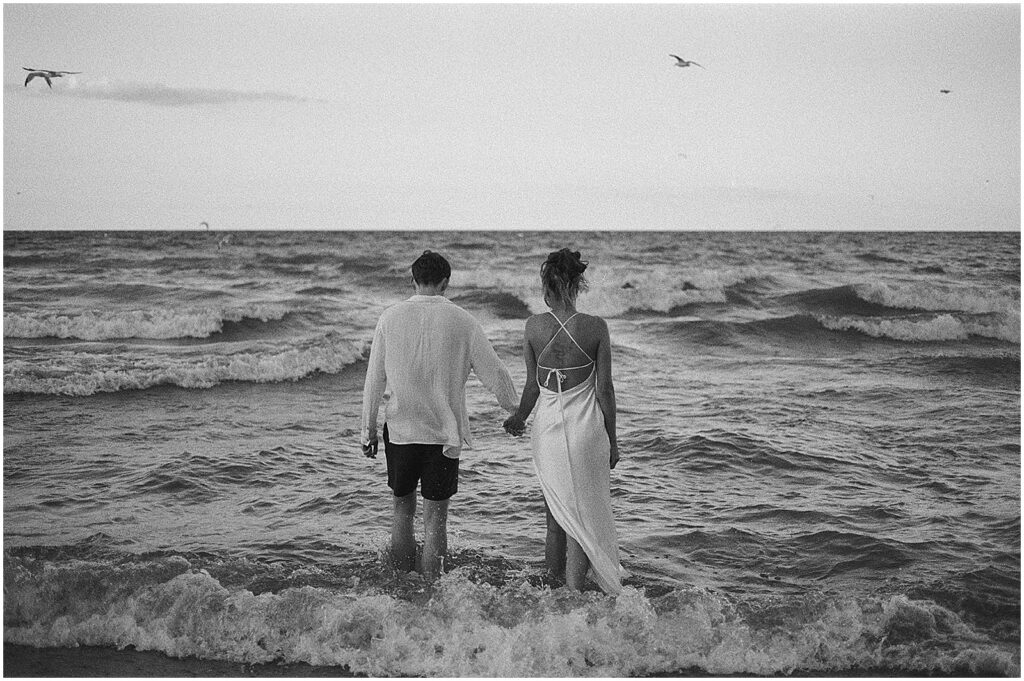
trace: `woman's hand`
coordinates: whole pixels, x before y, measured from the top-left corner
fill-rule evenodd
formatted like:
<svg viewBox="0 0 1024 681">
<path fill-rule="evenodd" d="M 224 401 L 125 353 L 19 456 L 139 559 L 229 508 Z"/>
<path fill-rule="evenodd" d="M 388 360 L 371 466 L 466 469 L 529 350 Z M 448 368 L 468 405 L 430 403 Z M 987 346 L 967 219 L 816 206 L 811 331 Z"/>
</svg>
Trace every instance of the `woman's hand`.
<svg viewBox="0 0 1024 681">
<path fill-rule="evenodd" d="M 504 420 L 503 427 L 508 434 L 518 437 L 524 434 L 526 427 L 525 420 L 518 416 L 518 414 L 515 414 Z"/>
<path fill-rule="evenodd" d="M 618 446 L 616 442 L 612 442 L 610 449 L 610 468 L 614 469 L 620 458 L 618 450 Z"/>
</svg>

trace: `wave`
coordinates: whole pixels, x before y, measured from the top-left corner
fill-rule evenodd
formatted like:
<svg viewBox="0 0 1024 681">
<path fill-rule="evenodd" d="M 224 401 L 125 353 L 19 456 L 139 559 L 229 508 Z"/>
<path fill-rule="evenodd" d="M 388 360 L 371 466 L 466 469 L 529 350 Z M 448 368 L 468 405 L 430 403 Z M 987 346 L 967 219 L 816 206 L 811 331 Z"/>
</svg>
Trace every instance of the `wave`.
<svg viewBox="0 0 1024 681">
<path fill-rule="evenodd" d="M 37 252 L 17 255 L 5 253 L 3 257 L 3 263 L 5 268 L 54 264 L 66 261 L 66 254 L 57 251 L 49 250 Z"/>
<path fill-rule="evenodd" d="M 242 321 L 248 319 L 264 322 L 281 320 L 289 311 L 287 306 L 276 303 L 252 303 L 235 306 L 212 306 L 183 309 L 157 308 L 141 310 L 122 310 L 98 309 L 75 312 L 4 312 L 4 338 L 55 338 L 94 341 L 116 339 L 142 338 L 147 339 L 206 338 L 223 330 L 225 323 Z"/>
<path fill-rule="evenodd" d="M 939 285 L 932 282 L 892 286 L 877 282 L 857 285 L 854 288 L 859 297 L 866 301 L 899 310 L 915 310 L 961 312 L 975 314 L 1019 312 L 1020 300 L 1004 295 L 995 295 L 989 290 L 971 287 L 957 288 Z"/>
<path fill-rule="evenodd" d="M 864 337 L 897 342 L 969 342 L 976 338 L 1020 344 L 1020 321 L 1018 313 L 1007 318 L 1000 315 L 961 316 L 949 314 L 930 314 L 877 317 L 838 317 L 802 314 L 745 321 L 724 321 L 699 319 L 669 320 L 667 324 L 652 324 L 650 328 L 691 342 L 714 347 L 738 347 L 748 343 L 774 342 L 786 346 L 797 344 L 809 347 L 825 346 L 838 351 L 837 343 L 846 342 L 854 349 Z"/>
<path fill-rule="evenodd" d="M 526 303 L 515 296 L 505 292 L 481 290 L 472 290 L 468 292 L 452 295 L 452 301 L 460 305 L 471 308 L 482 308 L 490 311 L 500 318 L 507 319 L 524 319 L 530 316 L 531 312 L 529 307 Z"/>
<path fill-rule="evenodd" d="M 1011 383 L 1015 382 L 1019 384 L 1021 369 L 1021 365 L 1019 353 L 1009 353 L 1001 355 L 973 357 L 959 355 L 923 357 L 912 360 L 925 370 L 940 374 L 959 376 L 967 376 L 975 378 L 984 377 L 1003 379 Z M 905 363 L 911 360 L 903 359 Z"/>
<path fill-rule="evenodd" d="M 15 351 L 8 351 L 4 364 L 4 394 L 25 393 L 86 396 L 104 392 L 140 390 L 162 385 L 174 385 L 186 388 L 210 388 L 227 381 L 243 381 L 257 383 L 296 381 L 316 373 L 338 373 L 348 366 L 364 360 L 368 350 L 368 345 L 329 337 L 302 341 L 248 343 L 243 347 L 212 348 L 207 346 L 182 352 L 123 349 L 117 353 L 74 350 L 49 351 L 44 358 L 24 356 Z"/>
<path fill-rule="evenodd" d="M 892 264 L 906 264 L 907 261 L 872 252 L 865 252 L 854 255 L 856 258 L 866 262 L 874 262 Z"/>
<path fill-rule="evenodd" d="M 317 286 L 306 287 L 295 292 L 300 295 L 318 296 L 329 295 L 337 295 L 345 292 L 345 289 L 339 287 Z"/>
<path fill-rule="evenodd" d="M 537 572 L 492 556 L 469 555 L 433 585 L 391 570 L 376 556 L 362 556 L 336 567 L 274 566 L 189 555 L 71 557 L 49 548 L 48 553 L 5 552 L 4 641 L 40 647 L 111 646 L 241 663 L 300 662 L 321 666 L 347 666 L 351 672 L 372 676 L 483 677 L 530 677 L 682 675 L 694 669 L 715 675 L 863 672 L 1016 676 L 1019 671 L 1018 648 L 992 639 L 934 601 L 898 594 L 856 598 L 840 594 L 810 593 L 780 597 L 734 596 L 694 586 L 655 591 L 628 585 L 616 599 L 593 592 L 580 594 L 546 584 Z"/>
<path fill-rule="evenodd" d="M 856 286 L 848 285 L 825 289 L 814 289 L 790 294 L 780 297 L 781 301 L 806 311 L 821 313 L 880 316 L 910 311 L 895 308 L 877 301 L 870 301 L 861 295 Z"/>
<path fill-rule="evenodd" d="M 974 336 L 1020 344 L 1020 319 L 1018 313 L 1007 318 L 987 316 L 967 319 L 950 314 L 932 315 L 910 318 L 873 319 L 853 318 L 823 318 L 819 320 L 825 328 L 838 331 L 852 330 L 873 337 L 908 342 L 930 342 L 965 341 Z"/>
<path fill-rule="evenodd" d="M 200 301 L 214 299 L 220 295 L 218 292 L 196 288 L 191 289 L 175 285 L 132 283 L 114 283 L 93 282 L 76 284 L 19 286 L 9 287 L 4 291 L 8 300 L 20 303 L 33 302 L 48 302 L 56 300 L 95 300 L 99 304 L 108 304 L 111 300 L 124 301 L 148 301 L 173 299 L 180 300 Z"/>
<path fill-rule="evenodd" d="M 735 270 L 712 269 L 683 273 L 667 268 L 647 269 L 635 267 L 606 268 L 589 276 L 587 292 L 580 298 L 580 307 L 582 311 L 607 317 L 619 317 L 633 313 L 671 314 L 688 307 L 698 305 L 735 303 L 743 300 L 745 295 L 771 289 L 775 282 L 772 278 L 753 273 L 749 269 Z M 521 301 L 527 309 L 535 313 L 546 310 L 538 274 L 533 271 L 514 271 L 481 268 L 459 274 L 452 286 L 507 293 Z"/>
<path fill-rule="evenodd" d="M 896 287 L 880 283 L 869 283 L 803 291 L 779 297 L 781 301 L 789 303 L 807 311 L 838 315 L 887 316 L 923 311 L 980 314 L 998 313 L 1012 315 L 1013 311 L 1019 311 L 1019 301 L 1009 296 L 994 295 L 989 291 L 973 288 L 955 288 L 939 286 L 933 283 L 907 284 Z"/>
</svg>

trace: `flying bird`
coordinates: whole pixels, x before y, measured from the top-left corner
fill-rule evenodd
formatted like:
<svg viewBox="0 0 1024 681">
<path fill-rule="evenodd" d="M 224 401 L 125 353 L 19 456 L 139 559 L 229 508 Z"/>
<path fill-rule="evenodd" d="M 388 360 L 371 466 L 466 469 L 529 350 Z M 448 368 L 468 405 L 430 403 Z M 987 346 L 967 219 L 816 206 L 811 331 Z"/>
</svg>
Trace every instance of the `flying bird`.
<svg viewBox="0 0 1024 681">
<path fill-rule="evenodd" d="M 703 69 L 706 68 L 695 62 L 691 61 L 685 60 L 678 56 L 673 54 L 669 54 L 677 60 L 676 67 L 682 67 L 697 66 Z"/>
<path fill-rule="evenodd" d="M 948 94 L 951 93 L 951 90 L 947 89 L 942 89 L 941 88 L 940 93 L 944 94 Z"/>
<path fill-rule="evenodd" d="M 46 81 L 48 86 L 52 89 L 51 78 L 59 78 L 68 75 L 78 74 L 82 72 L 57 71 L 53 70 L 35 69 L 23 67 L 23 69 L 30 72 L 27 77 L 24 84 L 26 87 L 30 81 L 37 77 L 41 77 Z"/>
</svg>

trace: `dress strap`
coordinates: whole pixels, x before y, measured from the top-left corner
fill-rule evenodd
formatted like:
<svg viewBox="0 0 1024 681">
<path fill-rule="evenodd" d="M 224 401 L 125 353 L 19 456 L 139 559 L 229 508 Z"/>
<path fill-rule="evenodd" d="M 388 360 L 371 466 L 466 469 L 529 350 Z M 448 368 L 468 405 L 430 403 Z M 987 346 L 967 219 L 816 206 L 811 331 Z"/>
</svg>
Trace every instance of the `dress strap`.
<svg viewBox="0 0 1024 681">
<path fill-rule="evenodd" d="M 577 347 L 588 359 L 588 363 L 580 366 L 556 368 L 545 367 L 539 363 L 539 359 L 558 335 L 557 331 L 552 336 L 548 342 L 537 356 L 538 360 L 538 368 L 548 372 L 547 377 L 543 384 L 540 383 L 539 376 L 537 378 L 538 385 L 548 386 L 552 377 L 555 376 L 559 393 L 561 393 L 561 382 L 566 379 L 565 371 L 570 370 L 586 368 L 594 364 L 594 360 L 589 355 L 580 345 L 568 330 L 565 324 L 578 314 L 578 311 L 562 322 L 553 311 L 549 311 L 559 324 L 561 328 Z"/>
<path fill-rule="evenodd" d="M 552 310 L 549 312 L 559 324 L 561 328 L 577 347 L 591 363 L 594 361 L 584 349 L 580 345 L 566 327 L 566 323 L 579 314 L 578 312 L 575 313 L 568 318 L 563 323 Z M 544 349 L 548 347 L 558 334 L 556 332 L 548 342 Z"/>
</svg>

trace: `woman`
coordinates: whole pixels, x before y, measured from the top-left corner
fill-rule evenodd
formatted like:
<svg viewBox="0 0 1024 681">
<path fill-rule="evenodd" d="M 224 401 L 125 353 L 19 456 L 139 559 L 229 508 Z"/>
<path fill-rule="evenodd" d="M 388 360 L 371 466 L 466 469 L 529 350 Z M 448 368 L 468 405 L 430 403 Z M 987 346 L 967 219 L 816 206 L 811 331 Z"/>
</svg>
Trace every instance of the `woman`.
<svg viewBox="0 0 1024 681">
<path fill-rule="evenodd" d="M 585 270 L 588 265 L 580 260 L 580 254 L 564 248 L 549 255 L 541 270 L 544 299 L 551 311 L 528 318 L 525 331 L 524 354 L 528 375 L 518 411 L 503 424 L 508 432 L 519 436 L 525 431 L 525 421 L 539 401 L 531 438 L 534 464 L 543 492 L 547 510 L 546 563 L 549 571 L 558 578 L 563 575 L 569 588 L 582 591 L 588 572 L 601 589 L 610 595 L 620 592 L 622 569 L 618 560 L 618 542 L 611 510 L 609 473 L 619 460 L 615 425 L 616 407 L 611 372 L 611 349 L 607 323 L 598 317 L 577 312 L 575 304 L 578 293 L 586 289 Z"/>
</svg>

